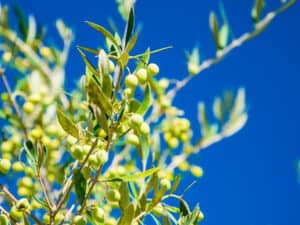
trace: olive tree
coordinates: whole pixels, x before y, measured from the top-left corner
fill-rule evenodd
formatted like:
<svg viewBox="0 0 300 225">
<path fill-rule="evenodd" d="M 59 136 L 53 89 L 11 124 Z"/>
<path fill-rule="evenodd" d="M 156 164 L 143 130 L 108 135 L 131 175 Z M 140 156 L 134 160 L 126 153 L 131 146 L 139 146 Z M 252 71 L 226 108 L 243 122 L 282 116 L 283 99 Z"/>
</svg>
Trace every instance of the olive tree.
<svg viewBox="0 0 300 225">
<path fill-rule="evenodd" d="M 176 94 L 200 73 L 219 62 L 233 50 L 260 34 L 279 14 L 285 11 L 297 1 L 291 0 L 274 3 L 274 10 L 264 12 L 265 1 L 255 0 L 250 14 L 253 20 L 253 28 L 237 37 L 231 35 L 229 23 L 222 8 L 219 12 L 210 12 L 209 23 L 216 48 L 215 55 L 209 59 L 200 59 L 199 50 L 195 48 L 187 54 L 187 75 L 184 79 L 173 82 L 172 78 L 161 76 L 159 62 L 153 62 L 151 56 L 169 48 L 155 49 L 147 48 L 135 56 L 132 52 L 139 37 L 139 33 L 135 28 L 134 0 L 117 0 L 118 11 L 126 23 L 123 34 L 87 20 L 87 25 L 104 36 L 105 40 L 101 48 L 76 46 L 85 66 L 85 70 L 76 87 L 69 93 L 64 90 L 65 67 L 71 45 L 74 38 L 73 32 L 59 19 L 56 23 L 57 30 L 64 44 L 62 48 L 46 45 L 47 36 L 43 27 L 38 24 L 33 16 L 27 16 L 16 6 L 5 5 L 1 7 L 0 22 L 1 51 L 2 55 L 1 62 L 0 78 L 5 89 L 1 95 L 2 102 L 0 111 L 2 136 L 0 164 L 1 180 L 0 190 L 2 197 L 0 203 L 0 224 L 38 224 L 112 225 L 149 224 L 164 224 L 193 225 L 199 223 L 205 218 L 198 204 L 192 209 L 184 198 L 185 191 L 178 191 L 182 173 L 189 173 L 198 178 L 203 174 L 202 168 L 190 163 L 190 158 L 211 145 L 238 132 L 244 125 L 248 118 L 245 98 L 245 90 L 240 87 L 236 93 L 226 93 L 215 98 L 211 116 L 202 101 L 198 105 L 198 115 L 201 132 L 201 136 L 194 136 L 190 122 L 182 110 L 173 104 Z M 7 77 L 14 73 L 19 75 L 15 82 L 9 82 Z"/>
</svg>

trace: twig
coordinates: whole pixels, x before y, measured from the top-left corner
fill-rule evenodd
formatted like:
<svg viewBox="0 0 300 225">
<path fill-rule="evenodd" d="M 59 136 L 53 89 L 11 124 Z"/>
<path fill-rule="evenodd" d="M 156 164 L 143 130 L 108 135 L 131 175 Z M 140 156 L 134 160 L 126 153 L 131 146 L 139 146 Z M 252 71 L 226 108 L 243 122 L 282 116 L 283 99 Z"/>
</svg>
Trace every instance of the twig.
<svg viewBox="0 0 300 225">
<path fill-rule="evenodd" d="M 30 47 L 19 38 L 18 38 L 17 34 L 12 31 L 9 30 L 2 27 L 0 27 L 0 35 L 4 37 L 15 44 L 20 50 L 25 55 L 34 62 L 34 65 L 40 69 L 49 81 L 51 80 L 50 74 L 51 76 L 51 71 L 47 64 L 42 60 L 39 57 Z"/>
<path fill-rule="evenodd" d="M 253 31 L 245 33 L 238 38 L 233 40 L 227 47 L 223 49 L 218 51 L 215 57 L 204 61 L 198 68 L 198 74 L 209 68 L 213 65 L 218 63 L 223 60 L 226 55 L 227 55 L 233 50 L 238 47 L 239 47 L 247 41 L 248 41 L 254 38 L 266 29 L 272 20 L 274 20 L 277 16 L 285 11 L 291 7 L 298 0 L 290 0 L 290 1 L 282 6 L 278 9 L 274 11 L 270 12 L 258 23 Z M 195 75 L 188 75 L 182 80 L 177 83 L 175 87 L 168 92 L 167 95 L 169 98 L 173 98 L 177 92 L 189 83 Z"/>
<path fill-rule="evenodd" d="M 74 184 L 74 183 L 73 179 L 70 184 L 67 180 L 66 185 L 70 185 L 69 186 L 63 195 L 59 198 L 57 203 L 56 205 L 56 209 L 54 211 L 54 217 L 60 209 L 64 203 L 66 199 L 69 195 Z M 90 150 L 89 151 L 84 160 L 79 169 L 80 172 L 84 166 L 87 162 L 89 158 L 89 157 L 95 149 L 98 143 L 98 139 L 96 139 L 93 143 Z M 72 176 L 71 175 L 69 179 L 72 179 Z M 66 188 L 62 188 L 62 190 L 64 189 Z"/>
<path fill-rule="evenodd" d="M 26 127 L 25 124 L 22 119 L 22 115 L 19 107 L 13 95 L 12 90 L 6 77 L 4 70 L 1 67 L 0 69 L 0 76 L 4 84 L 6 90 L 10 98 L 10 100 L 15 111 L 17 118 L 18 119 L 22 130 L 24 134 L 26 139 L 28 139 L 28 132 Z"/>
<path fill-rule="evenodd" d="M 0 185 L 0 191 L 2 191 L 14 204 L 18 201 L 15 197 L 7 188 L 2 185 Z M 35 223 L 39 225 L 43 225 L 43 223 L 28 210 L 26 210 L 24 211 L 26 215 L 30 217 Z"/>
</svg>

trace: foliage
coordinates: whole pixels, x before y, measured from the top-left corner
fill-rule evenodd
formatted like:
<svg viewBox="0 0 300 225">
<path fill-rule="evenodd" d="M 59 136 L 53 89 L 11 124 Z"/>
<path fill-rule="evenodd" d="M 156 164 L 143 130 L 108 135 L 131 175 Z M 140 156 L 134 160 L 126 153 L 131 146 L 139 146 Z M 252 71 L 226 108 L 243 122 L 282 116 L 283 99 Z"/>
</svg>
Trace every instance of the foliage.
<svg viewBox="0 0 300 225">
<path fill-rule="evenodd" d="M 193 210 L 183 198 L 184 194 L 176 191 L 180 181 L 180 172 L 190 171 L 194 177 L 201 177 L 203 173 L 202 168 L 189 162 L 189 158 L 203 149 L 239 131 L 247 121 L 247 114 L 244 88 L 239 88 L 235 95 L 229 91 L 214 100 L 212 109 L 214 117 L 209 115 L 206 104 L 201 101 L 198 105 L 198 115 L 201 134 L 193 136 L 191 124 L 182 111 L 173 104 L 176 93 L 188 83 L 193 77 L 221 60 L 232 50 L 261 33 L 277 15 L 289 8 L 295 1 L 283 2 L 279 9 L 263 15 L 264 0 L 256 0 L 251 14 L 254 22 L 254 29 L 235 39 L 231 37 L 229 23 L 224 16 L 221 22 L 213 11 L 209 17 L 209 23 L 216 46 L 216 54 L 214 58 L 203 61 L 197 48 L 187 55 L 187 68 L 188 76 L 174 85 L 169 79 L 159 75 L 159 66 L 151 61 L 152 54 L 162 51 L 169 47 L 155 50 L 147 49 L 139 55 L 132 55 L 131 51 L 135 46 L 138 36 L 135 29 L 134 1 L 117 0 L 120 15 L 126 20 L 125 34 L 113 33 L 98 24 L 87 21 L 87 25 L 105 37 L 106 46 L 100 49 L 78 46 L 78 51 L 86 66 L 85 74 L 81 77 L 77 87 L 69 94 L 64 92 L 65 69 L 68 54 L 73 38 L 73 32 L 60 20 L 55 24 L 64 44 L 62 49 L 46 45 L 46 35 L 44 27 L 40 27 L 33 16 L 26 17 L 17 6 L 12 7 L 18 22 L 17 27 L 11 23 L 10 8 L 6 6 L 1 7 L 0 26 L 2 64 L 11 71 L 17 71 L 20 77 L 12 89 L 2 68 L 0 76 L 7 90 L 1 94 L 2 102 L 0 116 L 3 121 L 1 147 L 0 171 L 4 180 L 16 183 L 18 193 L 14 193 L 5 184 L 0 186 L 2 196 L 0 224 L 74 224 L 78 225 L 91 224 L 116 224 L 120 225 L 143 224 L 150 219 L 156 224 L 170 224 L 189 225 L 198 224 L 205 217 L 197 204 Z M 97 64 L 91 60 L 91 56 L 97 56 Z"/>
</svg>

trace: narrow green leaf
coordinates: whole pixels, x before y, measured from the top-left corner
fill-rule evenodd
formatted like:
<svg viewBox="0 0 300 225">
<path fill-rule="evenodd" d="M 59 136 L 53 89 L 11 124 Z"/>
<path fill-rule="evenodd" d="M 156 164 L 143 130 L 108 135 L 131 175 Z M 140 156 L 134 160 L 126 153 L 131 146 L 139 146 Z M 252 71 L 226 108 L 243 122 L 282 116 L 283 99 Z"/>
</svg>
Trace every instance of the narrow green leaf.
<svg viewBox="0 0 300 225">
<path fill-rule="evenodd" d="M 135 208 L 133 204 L 132 203 L 127 206 L 127 207 L 123 212 L 122 210 L 122 215 L 118 223 L 118 225 L 131 225 L 131 223 L 134 218 L 135 212 Z"/>
<path fill-rule="evenodd" d="M 96 75 L 97 74 L 98 74 L 97 70 L 95 68 L 88 59 L 86 55 L 84 53 L 80 48 L 77 48 L 78 51 L 84 62 L 88 68 L 92 73 Z"/>
<path fill-rule="evenodd" d="M 202 137 L 207 137 L 207 136 L 209 133 L 209 124 L 207 118 L 205 107 L 204 103 L 200 102 L 198 105 L 198 119 L 200 123 L 201 129 L 201 133 Z"/>
<path fill-rule="evenodd" d="M 211 12 L 209 16 L 209 20 L 210 28 L 213 34 L 213 35 L 217 48 L 220 48 L 219 35 L 219 27 L 218 23 L 217 18 L 214 12 Z"/>
<path fill-rule="evenodd" d="M 79 137 L 79 131 L 77 127 L 64 113 L 61 107 L 58 106 L 57 109 L 57 116 L 59 123 L 64 130 L 66 132 L 70 135 L 78 139 Z"/>
<path fill-rule="evenodd" d="M 159 171 L 159 167 L 155 167 L 142 172 L 137 173 L 125 176 L 120 176 L 122 177 L 113 178 L 105 181 L 115 181 L 132 182 L 137 181 L 141 179 L 143 179 Z"/>
<path fill-rule="evenodd" d="M 77 45 L 77 48 L 81 49 L 85 51 L 93 54 L 98 55 L 99 51 L 100 50 L 93 49 L 88 47 Z"/>
<path fill-rule="evenodd" d="M 263 0 L 255 0 L 254 6 L 253 6 L 251 14 L 252 18 L 255 23 L 258 23 L 260 21 L 261 15 L 262 10 L 265 4 L 265 1 Z"/>
<path fill-rule="evenodd" d="M 125 46 L 127 46 L 127 44 L 131 38 L 134 28 L 135 18 L 134 12 L 134 8 L 132 6 L 129 13 L 129 15 L 126 27 L 125 36 Z"/>
<path fill-rule="evenodd" d="M 27 218 L 26 214 L 23 214 L 23 224 L 26 225 L 30 225 L 30 224 Z"/>
<path fill-rule="evenodd" d="M 99 52 L 98 57 L 98 68 L 100 75 L 101 78 L 103 78 L 103 76 L 108 76 L 109 74 L 109 60 L 108 56 L 105 51 L 101 49 Z"/>
<path fill-rule="evenodd" d="M 78 200 L 80 204 L 82 204 L 85 198 L 86 192 L 87 182 L 83 175 L 79 169 L 76 169 L 74 172 L 74 182 L 75 192 Z"/>
<path fill-rule="evenodd" d="M 180 201 L 180 207 L 179 205 L 180 210 L 180 214 L 184 216 L 186 216 L 190 214 L 191 213 L 188 205 L 186 201 L 181 198 L 180 197 L 179 203 Z"/>
<path fill-rule="evenodd" d="M 29 16 L 28 21 L 28 31 L 27 35 L 26 40 L 27 43 L 32 44 L 32 43 L 34 40 L 36 35 L 37 29 L 37 27 L 35 19 L 33 16 Z"/>
<path fill-rule="evenodd" d="M 26 40 L 28 33 L 28 26 L 24 15 L 22 11 L 18 5 L 14 4 L 13 7 L 15 13 L 17 17 L 19 29 L 22 36 L 22 39 L 25 40 Z"/>
<path fill-rule="evenodd" d="M 147 48 L 147 49 L 144 54 L 136 56 L 137 57 L 141 57 L 137 65 L 136 70 L 138 70 L 145 67 L 149 62 L 150 56 L 150 48 Z"/>
<path fill-rule="evenodd" d="M 102 34 L 112 42 L 115 46 L 116 48 L 117 46 L 118 50 L 120 50 L 119 46 L 113 35 L 103 27 L 101 25 L 88 21 L 86 21 L 87 24 Z"/>
<path fill-rule="evenodd" d="M 132 49 L 133 49 L 136 44 L 138 38 L 138 34 L 135 34 L 130 40 L 127 45 L 125 49 L 125 51 L 129 54 Z"/>
<path fill-rule="evenodd" d="M 151 104 L 151 88 L 149 84 L 146 87 L 143 101 L 139 107 L 136 112 L 137 113 L 141 115 L 144 115 L 148 110 Z"/>
<path fill-rule="evenodd" d="M 175 180 L 172 187 L 170 191 L 170 194 L 174 193 L 177 189 L 180 183 L 181 178 L 178 174 L 175 178 Z"/>
<path fill-rule="evenodd" d="M 94 78 L 92 78 L 87 81 L 87 92 L 89 99 L 89 101 L 99 107 L 107 116 L 111 116 L 113 111 L 111 103 L 104 93 L 103 92 L 101 88 Z"/>
<path fill-rule="evenodd" d="M 226 22 L 221 28 L 220 32 L 219 33 L 219 43 L 221 48 L 225 48 L 226 47 L 228 43 L 229 33 L 230 29 L 229 31 L 229 26 Z"/>
<path fill-rule="evenodd" d="M 125 211 L 125 210 L 128 206 L 130 202 L 130 195 L 129 191 L 128 184 L 127 182 L 122 182 L 120 186 L 119 191 L 121 195 L 121 200 L 120 198 L 119 204 L 121 211 Z"/>
</svg>

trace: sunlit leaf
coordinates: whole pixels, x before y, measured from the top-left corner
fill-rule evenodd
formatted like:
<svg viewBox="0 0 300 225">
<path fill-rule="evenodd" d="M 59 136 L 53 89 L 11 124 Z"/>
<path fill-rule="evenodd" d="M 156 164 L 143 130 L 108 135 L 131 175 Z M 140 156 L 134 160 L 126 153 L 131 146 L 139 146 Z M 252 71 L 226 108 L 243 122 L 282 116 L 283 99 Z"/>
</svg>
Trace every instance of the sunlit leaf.
<svg viewBox="0 0 300 225">
<path fill-rule="evenodd" d="M 78 139 L 79 137 L 79 131 L 77 127 L 64 113 L 62 109 L 63 108 L 57 107 L 57 116 L 59 123 L 64 130 L 66 132 L 70 135 Z"/>
<path fill-rule="evenodd" d="M 74 178 L 75 192 L 78 200 L 80 204 L 82 204 L 85 198 L 86 192 L 87 182 L 83 175 L 79 169 L 76 169 L 74 172 Z"/>
</svg>

